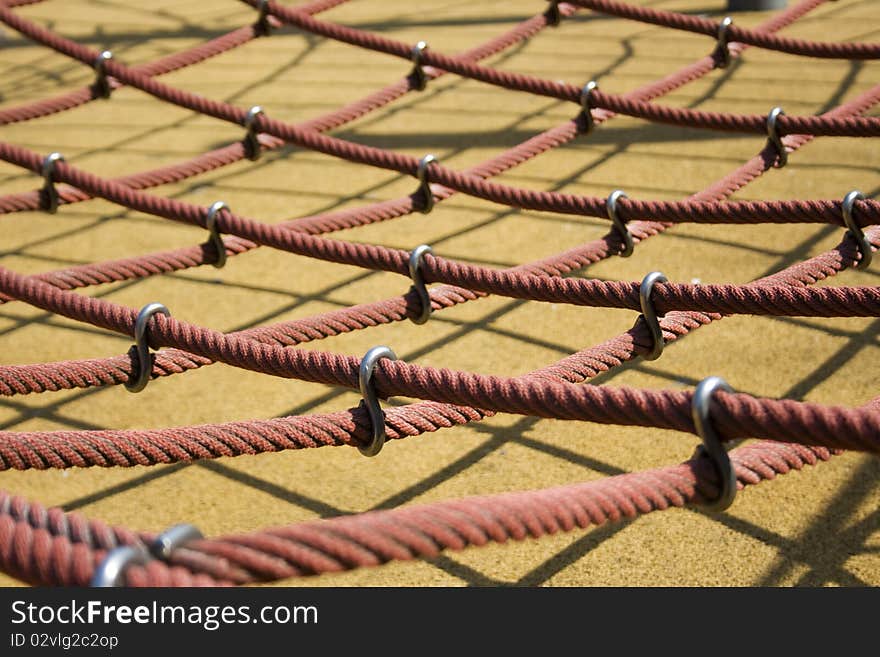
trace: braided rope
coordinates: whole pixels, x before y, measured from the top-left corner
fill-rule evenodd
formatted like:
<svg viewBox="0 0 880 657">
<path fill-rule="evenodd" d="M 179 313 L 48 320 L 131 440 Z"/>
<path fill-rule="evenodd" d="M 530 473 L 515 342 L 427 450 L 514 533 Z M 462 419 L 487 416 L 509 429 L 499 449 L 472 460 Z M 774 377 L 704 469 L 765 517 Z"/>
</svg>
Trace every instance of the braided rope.
<svg viewBox="0 0 880 657">
<path fill-rule="evenodd" d="M 762 29 L 748 29 L 733 25 L 728 28 L 728 36 L 730 40 L 766 49 L 792 54 L 819 58 L 846 59 L 855 60 L 880 58 L 880 43 L 829 43 L 790 38 L 772 34 Z M 625 18 L 704 35 L 716 38 L 719 33 L 720 23 L 702 17 L 632 5 L 614 0 L 567 0 L 570 4 Z"/>
<path fill-rule="evenodd" d="M 655 511 L 711 500 L 718 494 L 717 474 L 706 459 L 696 459 L 680 465 L 543 490 L 475 497 L 297 524 L 249 534 L 193 541 L 173 552 L 170 563 L 154 560 L 146 566 L 131 565 L 125 572 L 127 586 L 210 586 L 248 583 L 375 566 L 391 561 L 435 557 L 442 551 L 530 538 L 616 521 Z M 0 568 L 32 584 L 86 585 L 109 548 L 122 544 L 144 544 L 154 537 L 148 533 L 140 536 L 55 509 L 51 509 L 0 493 L 0 547 Z M 742 447 L 730 454 L 740 488 L 831 458 L 833 451 L 763 441 Z"/>
<path fill-rule="evenodd" d="M 623 220 L 636 216 L 648 216 L 657 221 L 699 221 L 709 223 L 746 223 L 755 221 L 754 217 L 773 222 L 811 221 L 840 223 L 840 201 L 798 201 L 724 204 L 720 207 L 658 201 L 631 201 L 624 199 L 619 203 Z M 432 180 L 472 196 L 525 209 L 604 217 L 608 213 L 604 199 L 512 188 L 455 171 L 435 164 L 431 169 Z M 417 176 L 418 160 L 413 157 L 324 135 L 306 127 L 294 125 L 259 115 L 254 122 L 256 129 L 289 142 L 350 161 Z M 242 124 L 247 110 L 173 88 L 112 60 L 106 63 L 108 73 L 130 85 L 168 102 L 223 120 Z M 93 62 L 98 53 L 25 20 L 0 5 L 0 20 L 36 40 L 80 61 Z M 753 124 L 759 133 L 764 131 L 764 119 L 760 117 L 749 118 L 727 116 L 731 123 L 744 127 Z M 880 202 L 862 201 L 865 206 L 860 214 L 869 216 L 859 220 L 874 222 L 880 215 Z M 7 153 L 3 158 L 38 172 L 42 162 L 19 157 L 17 153 Z M 833 117 L 808 117 L 796 125 L 806 129 L 816 122 L 839 121 Z M 709 112 L 688 119 L 698 125 L 709 120 Z M 662 110 L 657 114 L 670 118 L 677 110 Z M 633 104 L 622 101 L 618 109 L 629 110 Z M 880 127 L 880 119 L 864 119 Z M 313 21 L 310 17 L 296 13 L 299 19 Z M 408 54 L 411 48 L 403 44 Z"/>
<path fill-rule="evenodd" d="M 194 543 L 174 553 L 173 565 L 157 562 L 129 568 L 125 576 L 131 585 L 201 585 L 241 583 L 338 570 L 438 554 L 440 550 L 536 536 L 717 497 L 717 475 L 704 458 L 678 466 L 555 489 L 469 499 L 367 514 Z M 524 377 L 504 379 L 381 360 L 373 378 L 380 395 L 402 394 L 436 400 L 389 411 L 387 421 L 395 438 L 482 418 L 498 411 L 695 431 L 689 414 L 691 393 L 577 386 L 552 381 L 580 382 L 643 351 L 650 336 L 639 323 L 631 332 Z M 366 413 L 354 409 L 342 413 L 157 432 L 69 432 L 4 434 L 0 455 L 8 467 L 55 467 L 166 462 L 319 444 L 356 444 L 368 434 Z M 281 346 L 412 315 L 412 295 L 307 320 L 228 335 L 158 316 L 151 323 L 151 342 L 178 346 L 179 372 L 218 360 L 262 372 L 353 387 L 357 360 L 333 354 L 292 350 Z M 859 261 L 854 239 L 848 238 L 835 249 L 747 286 L 657 284 L 652 298 L 672 339 L 731 312 L 825 316 L 878 316 L 877 288 L 803 288 Z M 717 425 L 726 438 L 753 435 L 805 443 L 813 447 L 763 442 L 738 449 L 732 458 L 741 486 L 831 457 L 830 447 L 878 451 L 880 403 L 854 410 L 718 392 Z M 33 583 L 85 584 L 109 548 L 151 539 L 0 495 L 0 568 Z M 496 271 L 426 255 L 422 270 L 426 280 L 456 285 L 432 290 L 432 300 L 440 307 L 494 293 L 529 299 L 639 309 L 636 283 L 567 280 L 559 276 L 614 253 L 618 243 L 613 237 L 513 270 Z M 680 221 L 728 222 L 775 221 L 814 221 L 843 225 L 841 203 L 834 201 L 722 204 L 717 201 L 770 168 L 775 158 L 768 147 L 736 172 L 687 202 L 621 202 L 622 215 L 651 218 L 628 226 L 636 239 L 646 239 Z M 341 216 L 318 216 L 307 229 L 276 228 L 223 212 L 218 225 L 242 251 L 259 243 L 334 261 L 405 273 L 405 252 L 326 239 L 308 233 L 335 230 Z M 65 279 L 61 272 L 26 278 L 0 268 L 0 287 L 8 298 L 23 298 L 33 305 L 128 334 L 136 311 L 63 290 L 105 281 L 106 270 L 85 268 Z M 432 165 L 431 179 L 447 198 L 454 190 L 516 206 L 605 216 L 595 199 L 509 188 L 482 180 L 482 171 L 463 173 Z M 204 226 L 203 209 L 146 195 L 121 182 L 103 180 L 60 162 L 55 173 L 74 196 L 83 192 L 172 219 Z M 413 158 L 320 135 L 315 126 L 293 126 L 258 116 L 258 129 L 275 137 L 360 162 L 412 174 Z M 790 150 L 819 135 L 876 135 L 876 121 L 852 116 L 880 100 L 877 88 L 823 117 L 795 117 L 779 123 Z M 754 117 L 693 112 L 679 114 L 636 98 L 595 93 L 604 109 L 658 120 L 757 132 Z M 110 61 L 107 70 L 127 83 L 206 114 L 240 122 L 238 108 L 191 97 Z M 400 56 L 399 44 L 375 35 L 326 23 L 270 2 L 273 15 L 291 15 L 317 33 Z M 777 49 L 798 48 L 814 56 L 841 56 L 836 44 L 801 43 L 756 31 L 730 32 L 739 41 Z M 3 158 L 38 172 L 40 156 L 2 143 Z M 74 57 L 89 50 L 33 26 L 25 25 Z M 877 223 L 877 202 L 864 200 L 855 206 L 856 225 Z M 134 258 L 113 263 L 123 277 L 146 275 Z M 776 18 L 778 26 L 821 3 L 810 0 Z M 181 269 L 205 262 L 205 248 L 200 261 L 187 249 L 177 252 Z M 97 360 L 75 373 L 86 386 L 90 367 L 107 368 L 109 360 Z M 843 44 L 862 57 L 877 44 Z M 104 372 L 118 378 L 129 357 Z M 414 209 L 392 201 L 388 211 L 406 213 Z M 504 75 L 468 63 L 480 76 Z M 868 229 L 866 238 L 877 246 L 878 230 Z M 577 4 L 622 5 L 615 1 Z M 157 368 L 174 372 L 157 358 Z"/>
</svg>

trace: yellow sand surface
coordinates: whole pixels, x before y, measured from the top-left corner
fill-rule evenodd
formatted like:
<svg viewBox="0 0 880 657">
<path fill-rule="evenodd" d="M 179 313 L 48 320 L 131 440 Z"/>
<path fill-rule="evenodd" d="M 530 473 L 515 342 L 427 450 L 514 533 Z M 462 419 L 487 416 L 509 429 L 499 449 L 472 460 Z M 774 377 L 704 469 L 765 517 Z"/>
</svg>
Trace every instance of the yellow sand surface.
<svg viewBox="0 0 880 657">
<path fill-rule="evenodd" d="M 674 432 L 498 415 L 483 422 L 389 443 L 376 459 L 363 458 L 355 448 L 323 448 L 167 466 L 0 472 L 0 489 L 133 529 L 159 531 L 178 522 L 193 522 L 207 535 L 240 532 L 312 519 L 474 495 L 548 487 L 678 463 L 691 455 L 699 438 Z M 718 514 L 679 509 L 649 514 L 639 519 L 545 538 L 446 553 L 438 558 L 280 583 L 284 585 L 700 585 L 880 585 L 880 460 L 851 453 L 742 491 L 729 511 Z M 722 375 L 735 389 L 752 394 L 858 406 L 879 395 L 880 320 L 736 317 L 714 323 L 671 345 L 657 362 L 637 360 L 600 377 L 596 383 L 660 389 L 691 387 L 705 376 Z M 216 365 L 154 381 L 139 395 L 120 386 L 0 398 L 0 429 L 8 431 L 169 427 L 341 410 L 358 404 L 358 393 Z M 402 321 L 301 346 L 359 356 L 383 343 L 408 362 L 506 376 L 520 375 L 622 333 L 636 321 L 636 313 L 489 297 L 436 313 L 425 326 Z M 87 289 L 80 292 L 135 308 L 160 300 L 180 319 L 227 332 L 316 314 L 405 293 L 407 279 L 260 248 L 213 267 Z M 680 199 L 708 187 L 762 149 L 763 137 L 688 129 L 617 117 L 585 136 L 499 176 L 508 185 L 605 197 L 615 187 L 638 199 Z M 162 79 L 169 84 L 293 122 L 315 117 L 397 81 L 410 70 L 406 61 L 287 28 Z M 455 169 L 465 169 L 576 115 L 577 106 L 448 75 L 332 133 L 357 142 L 420 156 L 430 152 Z M 132 88 L 121 88 L 111 98 L 33 121 L 0 127 L 0 139 L 44 153 L 62 151 L 69 162 L 103 176 L 116 176 L 175 163 L 242 138 L 242 128 L 169 105 Z M 204 206 L 222 198 L 237 212 L 269 223 L 401 197 L 415 189 L 415 179 L 291 147 L 153 191 Z M 584 11 L 487 61 L 491 66 L 579 84 L 595 78 L 604 90 L 623 93 L 669 74 L 712 51 L 713 39 Z M 521 211 L 458 194 L 432 211 L 335 234 L 337 238 L 409 249 L 426 242 L 443 256 L 498 268 L 540 259 L 603 236 L 607 220 Z M 680 225 L 638 245 L 630 258 L 613 257 L 583 271 L 582 276 L 631 281 L 659 269 L 672 281 L 747 282 L 831 248 L 843 238 L 843 229 L 816 225 Z M 57 215 L 30 211 L 1 217 L 0 266 L 28 274 L 202 243 L 205 231 L 95 200 L 61 208 Z M 111 49 L 117 60 L 134 65 L 185 49 L 254 20 L 254 10 L 238 2 L 49 0 L 15 11 L 91 47 Z M 776 104 L 795 115 L 825 112 L 867 90 L 880 79 L 880 63 L 808 59 L 751 48 L 733 65 L 685 86 L 659 101 L 673 106 L 765 114 Z M 454 54 L 484 42 L 545 8 L 539 0 L 432 1 L 351 0 L 322 17 Z M 733 196 L 739 199 L 841 198 L 852 189 L 877 195 L 880 141 L 821 137 L 790 156 L 788 167 L 771 171 Z M 123 355 L 133 340 L 16 303 L 0 305 L 0 364 L 18 364 Z M 0 31 L 0 107 L 11 107 L 90 84 L 94 71 L 2 27 Z M 839 0 L 814 10 L 783 33 L 812 40 L 880 40 L 880 4 L 866 0 Z M 638 0 L 638 4 L 723 17 L 723 0 Z M 33 173 L 0 162 L 0 193 L 36 189 L 42 182 Z M 866 271 L 846 271 L 830 282 L 836 285 L 878 285 L 879 264 Z M 757 25 L 769 14 L 737 14 L 740 25 Z"/>
</svg>

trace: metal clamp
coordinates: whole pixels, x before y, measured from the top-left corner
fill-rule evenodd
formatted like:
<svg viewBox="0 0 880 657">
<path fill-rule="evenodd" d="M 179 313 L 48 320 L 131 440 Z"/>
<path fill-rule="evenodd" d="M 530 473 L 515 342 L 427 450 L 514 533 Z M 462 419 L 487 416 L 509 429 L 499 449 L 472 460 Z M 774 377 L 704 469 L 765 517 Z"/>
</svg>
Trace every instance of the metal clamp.
<svg viewBox="0 0 880 657">
<path fill-rule="evenodd" d="M 138 363 L 137 375 L 134 381 L 130 381 L 124 384 L 127 390 L 134 393 L 142 391 L 149 381 L 153 362 L 147 338 L 147 330 L 149 322 L 153 315 L 160 313 L 167 317 L 171 316 L 170 311 L 162 303 L 150 303 L 142 308 L 136 317 L 134 336 L 137 353 Z"/>
<path fill-rule="evenodd" d="M 147 565 L 150 560 L 150 554 L 143 545 L 119 547 L 109 551 L 105 558 L 97 567 L 90 581 L 90 586 L 103 588 L 124 586 L 124 573 L 130 565 Z"/>
<path fill-rule="evenodd" d="M 787 164 L 788 155 L 784 145 L 778 133 L 778 129 L 777 125 L 778 117 L 785 114 L 781 107 L 775 107 L 769 112 L 767 120 L 767 131 L 769 143 L 772 144 L 777 152 L 778 158 L 775 167 L 782 168 Z"/>
<path fill-rule="evenodd" d="M 863 194 L 857 190 L 853 190 L 844 197 L 842 204 L 842 214 L 844 223 L 848 229 L 848 233 L 856 242 L 862 257 L 856 265 L 857 270 L 865 270 L 870 266 L 873 255 L 871 246 L 864 234 L 862 229 L 855 220 L 853 216 L 854 203 L 858 200 L 864 200 L 865 198 Z"/>
<path fill-rule="evenodd" d="M 267 36 L 271 34 L 271 27 L 269 21 L 269 11 L 268 0 L 259 0 L 257 7 L 259 13 L 256 25 L 257 31 L 261 34 Z"/>
<path fill-rule="evenodd" d="M 421 306 L 421 313 L 416 317 L 410 319 L 416 324 L 423 324 L 427 322 L 432 312 L 431 300 L 420 271 L 423 257 L 425 254 L 432 253 L 432 248 L 428 245 L 423 244 L 415 248 L 411 253 L 409 258 L 408 265 L 410 276 L 413 282 L 411 289 L 416 291 L 420 300 Z"/>
<path fill-rule="evenodd" d="M 212 263 L 215 268 L 222 268 L 226 263 L 227 258 L 225 245 L 219 232 L 216 226 L 217 213 L 222 210 L 232 211 L 224 201 L 217 201 L 208 208 L 206 220 L 206 227 L 210 234 L 209 239 L 209 243 L 213 245 L 217 255 L 216 260 Z"/>
<path fill-rule="evenodd" d="M 431 212 L 434 206 L 434 199 L 427 176 L 427 173 L 429 165 L 438 161 L 436 157 L 432 154 L 426 154 L 419 162 L 417 172 L 417 177 L 420 185 L 416 192 L 423 198 L 423 206 L 421 210 L 422 214 L 427 214 Z"/>
<path fill-rule="evenodd" d="M 261 147 L 257 137 L 257 132 L 254 123 L 258 115 L 265 115 L 261 106 L 257 105 L 249 109 L 243 123 L 246 130 L 247 131 L 243 141 L 245 153 L 249 160 L 254 161 L 259 160 L 261 153 Z"/>
<path fill-rule="evenodd" d="M 96 79 L 94 85 L 97 96 L 103 98 L 110 98 L 112 90 L 106 73 L 105 66 L 107 61 L 112 60 L 113 56 L 111 51 L 105 50 L 98 55 L 94 62 L 93 67 L 96 72 Z"/>
<path fill-rule="evenodd" d="M 664 349 L 665 343 L 659 321 L 651 299 L 651 295 L 654 285 L 658 282 L 665 283 L 669 281 L 662 272 L 654 271 L 645 276 L 640 286 L 639 292 L 640 304 L 642 312 L 642 317 L 647 325 L 651 333 L 653 341 L 653 346 L 651 351 L 642 357 L 647 360 L 657 360 L 662 354 Z"/>
<path fill-rule="evenodd" d="M 90 582 L 90 586 L 106 588 L 123 586 L 125 571 L 132 565 L 146 566 L 153 558 L 169 561 L 174 551 L 191 541 L 202 539 L 203 535 L 196 527 L 190 524 L 179 524 L 170 528 L 158 536 L 149 547 L 142 545 L 134 545 L 119 547 L 109 551 L 105 558 L 97 567 Z"/>
<path fill-rule="evenodd" d="M 64 156 L 58 152 L 53 152 L 46 156 L 42 163 L 41 172 L 44 182 L 42 193 L 45 203 L 45 210 L 51 214 L 56 214 L 59 203 L 59 198 L 53 181 L 55 164 L 59 161 L 65 162 Z"/>
<path fill-rule="evenodd" d="M 731 505 L 737 492 L 737 484 L 735 474 L 727 452 L 712 425 L 710 417 L 711 403 L 714 392 L 719 389 L 733 393 L 733 389 L 721 377 L 713 376 L 703 380 L 697 385 L 692 398 L 692 417 L 697 432 L 703 443 L 699 451 L 712 460 L 719 473 L 721 485 L 721 491 L 717 499 L 704 505 L 711 511 L 723 511 Z"/>
<path fill-rule="evenodd" d="M 551 0 L 547 9 L 544 15 L 549 26 L 558 26 L 561 21 L 561 14 L 558 0 Z"/>
<path fill-rule="evenodd" d="M 728 31 L 733 22 L 732 17 L 727 16 L 719 24 L 717 32 L 717 44 L 714 54 L 718 61 L 717 68 L 727 68 L 730 64 L 731 60 L 731 56 L 728 45 Z"/>
<path fill-rule="evenodd" d="M 428 77 L 422 67 L 423 52 L 428 48 L 428 44 L 424 41 L 418 41 L 411 51 L 411 60 L 414 65 L 410 75 L 415 80 L 414 89 L 421 91 L 426 88 Z"/>
<path fill-rule="evenodd" d="M 631 256 L 634 250 L 634 245 L 632 237 L 626 224 L 620 219 L 617 208 L 617 203 L 620 198 L 629 198 L 623 191 L 618 189 L 613 191 L 608 197 L 606 203 L 606 208 L 607 214 L 615 229 L 621 237 L 624 247 L 620 254 L 621 257 L 627 257 Z"/>
<path fill-rule="evenodd" d="M 582 115 L 586 123 L 585 134 L 590 132 L 594 129 L 595 123 L 591 111 L 594 107 L 592 101 L 592 92 L 598 89 L 598 85 L 596 81 L 590 80 L 583 88 L 580 95 L 580 101 L 582 109 Z"/>
<path fill-rule="evenodd" d="M 166 561 L 170 560 L 173 552 L 187 543 L 195 540 L 199 540 L 205 538 L 198 528 L 190 524 L 178 524 L 168 529 L 157 537 L 149 547 L 149 552 L 156 558 Z"/>
<path fill-rule="evenodd" d="M 362 359 L 359 369 L 359 387 L 363 399 L 362 403 L 366 406 L 372 424 L 372 441 L 366 445 L 359 445 L 358 449 L 364 456 L 371 457 L 375 456 L 382 450 L 386 437 L 384 414 L 379 404 L 377 395 L 372 384 L 372 376 L 377 362 L 384 358 L 396 360 L 396 356 L 390 348 L 385 346 L 378 346 L 369 350 Z"/>
</svg>

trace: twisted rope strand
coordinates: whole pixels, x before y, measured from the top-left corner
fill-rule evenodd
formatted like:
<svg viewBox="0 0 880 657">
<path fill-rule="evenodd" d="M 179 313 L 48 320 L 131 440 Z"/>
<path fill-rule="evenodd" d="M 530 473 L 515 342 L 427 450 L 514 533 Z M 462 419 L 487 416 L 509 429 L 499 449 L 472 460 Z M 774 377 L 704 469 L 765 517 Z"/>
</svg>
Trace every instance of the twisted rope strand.
<svg viewBox="0 0 880 657">
<path fill-rule="evenodd" d="M 715 498 L 719 490 L 716 472 L 704 458 L 683 465 L 560 488 L 467 499 L 366 514 L 193 543 L 175 552 L 172 565 L 157 561 L 125 572 L 130 585 L 224 585 L 341 570 L 436 554 L 443 550 L 541 535 Z M 581 381 L 638 353 L 646 333 L 638 324 L 629 333 L 525 377 L 502 379 L 383 361 L 377 369 L 374 382 L 382 394 L 396 386 L 470 404 L 488 399 L 502 410 L 616 422 L 648 422 L 692 432 L 687 393 L 565 385 L 552 380 Z M 1 454 L 26 467 L 65 467 L 64 463 L 122 459 L 145 463 L 274 449 L 292 434 L 306 446 L 316 446 L 312 433 L 321 430 L 327 445 L 347 443 L 363 429 L 365 413 L 355 409 L 340 414 L 265 421 L 260 436 L 252 436 L 252 422 L 187 430 L 187 441 L 152 442 L 141 432 L 83 432 L 91 442 L 73 445 L 32 434 L 17 434 L 25 443 Z M 0 493 L 0 568 L 33 583 L 85 584 L 109 548 L 152 541 L 152 535 L 115 530 Z M 813 304 L 821 312 L 840 312 L 844 303 L 857 302 L 876 315 L 874 288 L 826 288 L 829 292 L 801 294 L 801 286 L 823 279 L 858 261 L 854 240 L 848 238 L 837 248 L 748 286 L 702 286 L 658 285 L 653 296 L 656 304 L 693 304 L 704 310 L 712 292 L 720 295 L 727 309 L 772 304 L 783 314 Z M 876 450 L 880 426 L 880 402 L 855 410 L 718 393 L 718 417 L 712 420 L 727 439 L 758 425 L 777 438 L 788 431 L 807 443 Z M 471 276 L 476 287 L 511 287 L 521 294 L 572 296 L 568 283 L 547 282 L 547 276 L 558 276 L 613 253 L 614 239 L 605 239 L 509 272 L 470 268 L 435 257 L 425 264 L 437 276 Z M 295 361 L 301 352 L 277 348 L 288 338 L 285 327 L 266 327 L 230 336 L 157 317 L 150 332 L 160 334 L 257 365 L 258 371 L 279 375 L 278 365 L 286 367 L 285 352 Z M 834 449 L 763 442 L 735 450 L 731 457 L 741 487 L 829 458 Z M 132 325 L 132 310 L 106 303 L 95 304 L 41 282 L 0 270 L 0 288 L 21 291 L 36 306 L 56 304 L 105 328 Z M 430 402 L 394 409 L 388 424 L 408 436 L 483 417 L 492 411 Z M 720 198 L 767 170 L 775 159 L 766 151 L 693 200 Z M 358 258 L 399 270 L 395 252 L 326 240 L 316 246 L 331 257 Z M 714 311 L 669 312 L 662 323 L 671 340 L 722 316 Z M 303 361 L 304 368 L 339 380 L 351 378 L 346 358 L 317 352 Z M 633 307 L 633 283 L 588 284 L 598 303 Z M 327 329 L 350 330 L 352 315 L 341 313 L 336 320 L 306 322 L 300 329 L 303 338 L 314 339 Z M 638 240 L 668 229 L 670 221 L 638 221 L 629 225 Z M 862 110 L 877 100 L 868 94 L 831 114 Z M 406 162 L 398 154 L 369 152 L 390 169 Z M 787 140 L 788 148 L 798 148 L 812 137 L 798 134 Z M 233 223 L 245 221 L 243 230 L 265 231 L 257 222 L 230 217 Z M 211 357 L 182 353 L 195 367 Z M 477 291 L 463 290 L 455 304 L 479 296 Z M 880 231 L 870 228 L 866 237 L 876 245 Z M 350 149 L 345 143 L 323 142 L 327 148 Z M 299 421 L 316 424 L 298 435 Z M 148 197 L 141 201 L 162 207 L 162 201 Z M 462 175 L 437 167 L 441 175 Z M 821 2 L 799 4 L 798 11 Z"/>
<path fill-rule="evenodd" d="M 152 77 L 163 75 L 191 66 L 233 49 L 263 35 L 258 26 L 254 24 L 242 27 L 181 52 L 171 54 L 154 61 L 133 67 L 134 71 Z M 30 120 L 74 108 L 101 97 L 95 93 L 94 85 L 86 87 L 51 98 L 10 108 L 0 109 L 0 125 Z M 316 14 L 348 2 L 350 0 L 315 0 L 307 4 L 300 6 L 297 10 L 309 15 Z M 114 78 L 109 78 L 108 83 L 111 90 L 124 86 Z M 8 9 L 30 3 L 28 2 L 6 3 Z M 280 25 L 274 17 L 270 17 L 271 25 L 276 27 Z"/>
<path fill-rule="evenodd" d="M 254 124 L 257 129 L 289 142 L 351 161 L 380 167 L 415 176 L 418 168 L 417 159 L 386 150 L 357 144 L 259 115 Z M 105 65 L 108 73 L 128 84 L 165 101 L 226 121 L 241 124 L 247 112 L 228 103 L 212 100 L 171 87 L 110 59 Z M 736 116 L 670 108 L 658 108 L 637 104 L 618 98 L 614 104 L 616 111 L 700 127 L 717 127 L 763 133 L 766 120 L 759 116 Z M 0 5 L 0 20 L 29 37 L 75 59 L 91 65 L 98 53 L 25 20 Z M 847 135 L 880 134 L 880 119 L 862 118 L 853 123 L 825 117 L 780 117 L 783 127 L 809 134 L 809 130 L 829 122 L 828 134 Z M 602 216 L 603 210 L 600 204 L 586 202 L 586 206 L 578 206 L 577 200 L 560 195 L 555 200 L 556 207 L 542 207 L 540 200 L 525 190 L 507 190 L 507 200 L 500 201 L 527 209 L 580 213 Z M 435 166 L 433 172 L 442 184 L 488 200 L 499 200 L 505 198 L 505 191 L 466 178 L 441 166 Z M 551 88 L 561 89 L 565 86 L 555 82 L 543 84 L 533 80 L 528 91 L 580 102 L 580 89 L 570 85 L 560 94 L 549 93 Z M 338 38 L 352 30 L 319 21 L 304 14 L 293 12 L 299 22 L 332 27 L 327 33 Z M 391 41 L 382 36 L 363 33 L 364 43 L 379 44 Z M 388 51 L 401 52 L 408 58 L 412 47 L 395 41 Z M 461 74 L 468 70 L 491 71 L 472 63 L 460 62 Z M 440 56 L 430 51 L 425 57 L 428 64 Z M 598 97 L 607 100 L 611 97 L 597 93 Z M 443 60 L 446 69 L 450 68 L 448 61 Z M 285 13 L 276 6 L 277 12 Z"/>
<path fill-rule="evenodd" d="M 125 572 L 126 586 L 202 586 L 240 584 L 376 566 L 390 561 L 435 557 L 442 551 L 530 538 L 601 524 L 664 509 L 709 501 L 719 494 L 717 471 L 702 457 L 679 465 L 542 490 L 473 497 L 302 523 L 257 532 L 194 541 L 173 552 L 170 563 L 152 561 L 145 567 L 131 565 Z M 108 550 L 118 544 L 145 545 L 155 537 L 151 533 L 135 534 L 56 509 L 50 509 L 0 492 L 0 569 L 32 584 L 86 585 Z M 764 441 L 740 447 L 730 454 L 739 489 L 832 458 L 832 450 Z"/>
<path fill-rule="evenodd" d="M 397 304 L 392 300 L 355 308 L 350 312 L 338 311 L 327 321 L 317 318 L 266 332 L 264 337 L 281 345 L 288 345 L 390 321 L 399 321 L 413 312 L 405 298 L 399 298 Z M 64 363 L 41 366 L 37 376 L 29 376 L 29 371 L 13 372 L 12 380 L 7 383 L 6 394 L 22 390 L 23 382 L 29 384 L 24 390 L 58 389 L 75 385 L 102 385 L 123 383 L 132 372 L 131 360 L 126 356 L 107 360 L 106 367 L 83 367 L 81 362 L 73 362 L 70 368 L 76 371 L 86 370 L 82 375 L 67 377 L 64 371 Z M 842 268 L 857 261 L 858 256 L 850 239 L 832 252 L 790 268 L 786 272 L 763 281 L 777 280 L 782 283 L 802 286 L 835 274 Z M 544 261 L 521 266 L 521 270 L 559 276 L 610 255 L 614 241 L 606 238 Z M 701 200 L 720 199 L 738 189 L 767 170 L 773 163 L 766 150 L 717 184 L 693 198 Z M 211 362 L 176 351 L 163 351 L 156 355 L 153 375 L 159 376 Z M 675 339 L 678 331 L 682 334 L 711 320 L 705 314 L 689 313 L 672 320 L 672 315 L 664 319 L 665 339 Z M 439 308 L 474 298 L 473 293 L 457 288 L 435 288 L 430 292 Z M 876 97 L 866 94 L 834 110 L 835 114 L 865 111 L 876 101 Z M 670 225 L 643 223 L 635 233 L 641 240 L 666 229 Z M 802 137 L 791 146 L 795 149 L 808 142 L 811 137 Z M 632 357 L 635 352 L 631 350 L 620 357 L 616 364 Z M 567 373 L 563 369 L 561 377 L 569 381 Z"/>
<path fill-rule="evenodd" d="M 880 58 L 880 43 L 833 43 L 791 38 L 768 33 L 767 30 L 742 28 L 734 24 L 728 28 L 728 38 L 733 41 L 790 54 L 821 58 L 863 60 Z M 720 23 L 697 16 L 633 5 L 613 0 L 566 0 L 571 4 L 616 16 L 679 30 L 683 30 L 716 38 L 719 33 Z"/>
</svg>

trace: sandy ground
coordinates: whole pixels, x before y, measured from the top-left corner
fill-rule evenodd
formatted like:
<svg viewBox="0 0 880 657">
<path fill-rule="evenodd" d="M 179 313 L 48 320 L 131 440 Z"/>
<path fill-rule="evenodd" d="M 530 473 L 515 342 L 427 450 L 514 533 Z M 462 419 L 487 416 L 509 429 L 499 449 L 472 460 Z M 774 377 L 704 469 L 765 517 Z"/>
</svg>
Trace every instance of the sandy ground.
<svg viewBox="0 0 880 657">
<path fill-rule="evenodd" d="M 179 522 L 193 522 L 209 535 L 477 494 L 546 487 L 675 463 L 689 457 L 699 439 L 680 433 L 505 416 L 388 445 L 377 459 L 365 459 L 353 448 L 328 448 L 150 468 L 1 472 L 0 488 L 136 530 L 159 530 Z M 744 490 L 724 514 L 676 509 L 592 530 L 444 555 L 430 562 L 399 563 L 283 585 L 880 585 L 880 461 L 857 453 Z M 880 319 L 817 320 L 734 317 L 715 323 L 670 346 L 659 361 L 633 363 L 598 379 L 602 384 L 663 388 L 689 386 L 709 375 L 722 375 L 740 392 L 856 406 L 877 396 Z M 356 393 L 216 366 L 152 382 L 141 395 L 116 387 L 0 399 L 0 428 L 11 431 L 92 428 L 163 427 L 338 410 L 357 404 Z M 387 344 L 409 362 L 511 376 L 535 369 L 627 330 L 636 313 L 489 298 L 438 313 L 423 327 L 406 321 L 303 346 L 361 356 L 372 345 Z M 227 332 L 402 294 L 406 280 L 261 248 L 230 260 L 223 271 L 211 267 L 83 291 L 134 308 L 159 299 L 179 318 Z M 763 138 L 668 127 L 618 117 L 587 137 L 531 161 L 500 177 L 505 184 L 604 196 L 618 186 L 635 198 L 680 199 L 709 185 L 761 150 Z M 247 107 L 259 103 L 274 117 L 294 121 L 317 116 L 399 79 L 409 69 L 405 61 L 285 29 L 199 65 L 165 76 L 166 83 Z M 334 133 L 347 139 L 421 156 L 430 151 L 460 170 L 572 117 L 577 107 L 448 76 Z M 0 139 L 46 153 L 57 149 L 79 166 L 105 176 L 140 171 L 182 160 L 241 138 L 242 129 L 165 104 L 133 89 L 120 89 L 107 101 L 0 129 Z M 271 222 L 398 197 L 415 188 L 410 178 L 291 148 L 159 189 L 157 193 L 207 205 L 221 198 L 243 215 Z M 624 92 L 674 71 L 712 50 L 711 39 L 586 12 L 488 61 L 498 67 L 581 84 L 594 77 L 608 91 Z M 442 256 L 493 266 L 510 266 L 555 254 L 605 234 L 606 221 L 512 210 L 458 195 L 428 214 L 338 233 L 340 238 L 405 248 L 428 242 Z M 638 246 L 632 258 L 612 257 L 583 275 L 632 281 L 660 269 L 673 281 L 746 282 L 838 244 L 843 230 L 814 226 L 679 226 Z M 2 266 L 27 273 L 201 243 L 205 232 L 93 200 L 64 208 L 56 215 L 23 213 L 3 217 Z M 135 65 L 194 45 L 254 20 L 250 8 L 235 2 L 156 1 L 147 10 L 129 0 L 52 0 L 16 11 L 90 46 L 111 48 L 119 60 Z M 854 97 L 877 81 L 880 64 L 814 60 L 749 49 L 740 63 L 685 86 L 662 102 L 713 110 L 765 113 L 776 104 L 791 114 L 817 114 Z M 456 53 L 491 38 L 544 7 L 538 0 L 439 0 L 424 6 L 398 0 L 355 0 L 324 14 L 329 19 Z M 874 140 L 820 138 L 735 196 L 743 199 L 840 198 L 853 188 L 877 195 L 880 148 Z M 13 302 L 0 307 L 0 363 L 28 363 L 122 354 L 132 341 Z M 27 41 L 0 27 L 0 106 L 13 106 L 88 84 L 90 69 Z M 816 9 L 785 34 L 828 40 L 878 40 L 880 7 L 868 0 L 840 0 Z M 644 1 L 640 4 L 722 16 L 722 0 Z M 35 189 L 38 177 L 0 163 L 0 192 Z M 878 264 L 866 272 L 846 271 L 833 284 L 878 285 Z M 753 26 L 768 15 L 742 14 L 737 23 Z"/>
</svg>

